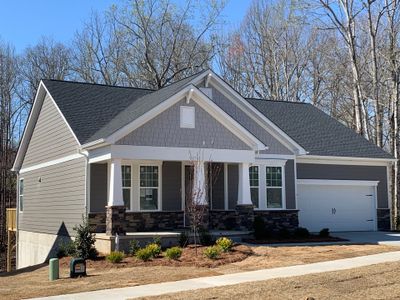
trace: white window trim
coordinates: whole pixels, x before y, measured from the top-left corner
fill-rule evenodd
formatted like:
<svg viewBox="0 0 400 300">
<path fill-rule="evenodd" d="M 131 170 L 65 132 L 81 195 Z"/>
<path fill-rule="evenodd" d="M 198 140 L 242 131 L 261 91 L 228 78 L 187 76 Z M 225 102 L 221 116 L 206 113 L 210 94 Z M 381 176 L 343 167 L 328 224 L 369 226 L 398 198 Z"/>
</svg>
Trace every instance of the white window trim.
<svg viewBox="0 0 400 300">
<path fill-rule="evenodd" d="M 155 212 L 162 211 L 162 201 L 161 197 L 162 193 L 161 194 L 162 182 L 162 162 L 148 162 L 150 163 L 144 162 L 139 162 L 138 167 L 138 171 L 137 175 L 139 188 L 137 193 L 138 197 L 138 211 L 141 212 Z M 157 191 L 158 205 L 158 209 L 154 210 L 142 210 L 140 207 L 140 192 L 142 188 L 140 185 L 140 168 L 143 166 L 157 166 L 158 168 L 158 184 Z M 155 187 L 149 187 L 152 188 L 157 188 Z"/>
<path fill-rule="evenodd" d="M 195 128 L 195 106 L 180 106 L 180 128 L 187 128 L 191 129 Z M 191 123 L 187 123 L 183 122 L 185 113 L 188 113 L 193 114 L 193 122 Z"/>
<path fill-rule="evenodd" d="M 130 207 L 129 211 L 128 209 L 125 211 L 129 212 L 133 212 L 133 169 L 134 171 L 133 166 L 131 163 L 123 163 L 122 161 L 121 166 L 121 173 L 122 173 L 122 167 L 125 166 L 129 166 L 131 169 L 131 186 L 129 187 L 124 187 L 122 181 L 122 191 L 124 191 L 124 189 L 129 189 L 130 191 Z M 122 179 L 123 181 L 123 177 L 122 174 L 121 174 Z"/>
<path fill-rule="evenodd" d="M 260 184 L 261 174 L 261 166 L 257 164 L 251 164 L 249 167 L 249 176 L 250 174 L 250 168 L 253 167 L 258 167 L 258 186 L 252 186 L 250 183 L 250 196 L 251 194 L 251 189 L 253 188 L 257 188 L 258 190 L 258 207 L 254 207 L 255 210 L 260 210 L 261 192 Z"/>
<path fill-rule="evenodd" d="M 21 197 L 22 195 L 23 200 L 24 198 L 24 193 L 21 195 L 20 192 L 20 184 L 22 180 L 24 183 L 24 178 L 22 177 L 23 178 L 19 178 L 18 183 L 18 209 L 19 213 L 23 213 L 24 209 L 24 208 L 21 210 Z M 25 189 L 25 183 L 23 188 Z M 23 207 L 24 207 L 24 203 L 23 202 Z"/>
<path fill-rule="evenodd" d="M 266 210 L 282 210 L 286 209 L 286 200 L 285 175 L 286 169 L 285 171 L 285 166 L 274 166 L 266 165 L 264 166 L 265 178 L 265 182 L 264 180 L 265 188 L 265 204 Z M 282 179 L 282 184 L 280 187 L 276 186 L 275 187 L 271 186 L 267 186 L 266 181 L 266 168 L 268 167 L 279 167 L 281 168 L 282 176 L 281 181 Z M 267 206 L 267 189 L 269 188 L 276 189 L 280 188 L 282 192 L 282 207 L 278 208 L 271 208 Z"/>
</svg>

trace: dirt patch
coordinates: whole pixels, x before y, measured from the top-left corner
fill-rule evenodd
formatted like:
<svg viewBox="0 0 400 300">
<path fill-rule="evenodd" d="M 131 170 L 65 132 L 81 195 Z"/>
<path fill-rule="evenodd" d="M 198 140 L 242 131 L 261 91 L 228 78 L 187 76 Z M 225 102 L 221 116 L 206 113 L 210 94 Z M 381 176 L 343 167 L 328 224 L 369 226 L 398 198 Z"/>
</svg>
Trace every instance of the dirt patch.
<svg viewBox="0 0 400 300">
<path fill-rule="evenodd" d="M 192 248 L 185 249 L 183 256 L 179 261 L 170 261 L 164 257 L 147 262 L 142 262 L 129 257 L 119 264 L 112 264 L 104 260 L 88 261 L 87 270 L 89 276 L 75 279 L 69 279 L 69 260 L 65 258 L 60 261 L 60 275 L 61 279 L 53 282 L 48 282 L 48 266 L 38 266 L 22 271 L 15 271 L 6 276 L 0 276 L 0 299 L 18 299 L 65 294 L 102 289 L 114 288 L 188 279 L 192 278 L 225 274 L 252 270 L 302 264 L 392 251 L 398 251 L 400 248 L 376 245 L 359 245 L 296 247 L 286 247 L 246 246 L 240 245 L 235 247 L 233 252 L 229 254 L 222 254 L 222 259 L 214 261 L 204 258 L 199 248 L 199 260 L 193 259 Z M 250 297 L 242 296 L 246 299 Z"/>
<path fill-rule="evenodd" d="M 400 266 L 400 263 L 387 263 L 348 270 L 293 277 L 290 278 L 278 279 L 234 285 L 228 287 L 222 287 L 197 290 L 195 294 L 191 291 L 153 297 L 139 298 L 142 299 L 330 299 L 334 300 L 351 299 L 400 299 L 400 283 L 398 279 Z"/>
<path fill-rule="evenodd" d="M 347 240 L 342 238 L 330 236 L 328 237 L 323 237 L 316 235 L 310 235 L 309 237 L 305 238 L 300 238 L 292 237 L 287 239 L 279 238 L 274 238 L 258 240 L 254 239 L 246 239 L 243 241 L 249 243 L 254 244 L 273 244 L 294 243 L 311 243 L 332 242 L 349 241 Z"/>
</svg>

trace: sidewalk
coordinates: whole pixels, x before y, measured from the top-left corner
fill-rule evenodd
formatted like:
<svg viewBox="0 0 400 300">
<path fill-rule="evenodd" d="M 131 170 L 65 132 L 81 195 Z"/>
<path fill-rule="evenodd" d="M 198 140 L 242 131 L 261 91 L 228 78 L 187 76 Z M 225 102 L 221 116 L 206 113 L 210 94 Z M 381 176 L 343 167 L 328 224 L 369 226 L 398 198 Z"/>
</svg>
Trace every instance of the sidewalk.
<svg viewBox="0 0 400 300">
<path fill-rule="evenodd" d="M 195 278 L 193 279 L 155 284 L 143 285 L 131 287 L 103 290 L 56 296 L 35 299 L 57 300 L 74 299 L 84 300 L 88 299 L 105 300 L 119 300 L 149 296 L 161 295 L 176 292 L 230 285 L 249 282 L 260 281 L 277 278 L 281 278 L 326 272 L 343 270 L 388 262 L 400 261 L 400 251 L 371 255 L 309 264 L 277 268 L 267 269 L 216 276 Z"/>
</svg>

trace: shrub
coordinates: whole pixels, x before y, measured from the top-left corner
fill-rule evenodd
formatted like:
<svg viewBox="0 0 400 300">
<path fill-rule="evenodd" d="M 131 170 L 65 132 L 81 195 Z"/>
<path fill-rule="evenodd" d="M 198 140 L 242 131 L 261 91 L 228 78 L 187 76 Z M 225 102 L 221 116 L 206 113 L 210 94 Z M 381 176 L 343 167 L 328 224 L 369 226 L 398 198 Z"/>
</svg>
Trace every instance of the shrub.
<svg viewBox="0 0 400 300">
<path fill-rule="evenodd" d="M 299 228 L 296 228 L 294 232 L 294 236 L 300 238 L 305 238 L 309 237 L 310 233 L 309 233 L 308 229 L 301 227 L 297 227 Z"/>
<path fill-rule="evenodd" d="M 199 234 L 200 244 L 205 246 L 209 246 L 213 244 L 214 242 L 212 237 L 208 230 L 202 228 L 199 230 Z"/>
<path fill-rule="evenodd" d="M 68 256 L 75 256 L 75 246 L 73 241 L 62 241 L 59 245 L 57 253 L 57 257 L 60 258 Z"/>
<path fill-rule="evenodd" d="M 189 244 L 189 237 L 187 233 L 188 232 L 181 232 L 179 238 L 179 243 L 180 247 L 184 248 L 185 247 Z"/>
<path fill-rule="evenodd" d="M 219 246 L 222 251 L 225 252 L 231 251 L 232 248 L 234 243 L 233 242 L 232 240 L 226 237 L 222 237 L 218 239 L 217 238 L 216 245 Z"/>
<path fill-rule="evenodd" d="M 265 222 L 263 218 L 259 216 L 256 216 L 254 219 L 253 227 L 254 231 L 254 235 L 255 239 L 259 240 L 265 238 L 265 231 L 266 229 Z"/>
<path fill-rule="evenodd" d="M 325 238 L 330 236 L 329 228 L 324 228 L 319 232 L 319 236 L 322 237 L 324 237 Z"/>
<path fill-rule="evenodd" d="M 139 259 L 143 261 L 147 261 L 151 259 L 153 257 L 152 254 L 151 250 L 147 247 L 145 248 L 144 248 L 137 250 L 135 256 Z"/>
<path fill-rule="evenodd" d="M 119 251 L 112 251 L 108 256 L 107 254 L 106 258 L 109 262 L 114 263 L 119 263 L 123 260 L 124 256 L 124 253 Z"/>
<path fill-rule="evenodd" d="M 153 240 L 153 244 L 156 244 L 160 246 L 162 245 L 162 241 L 160 237 L 154 237 Z"/>
<path fill-rule="evenodd" d="M 286 239 L 290 237 L 291 235 L 290 231 L 286 228 L 281 228 L 279 231 L 278 236 L 279 234 L 279 238 Z"/>
<path fill-rule="evenodd" d="M 221 251 L 220 247 L 216 246 L 210 246 L 212 247 L 207 247 L 204 251 L 204 255 L 208 258 L 213 260 L 218 258 L 220 256 L 221 252 Z"/>
<path fill-rule="evenodd" d="M 179 247 L 173 247 L 166 250 L 166 257 L 168 257 L 170 259 L 176 260 L 180 258 L 182 254 L 182 249 Z"/>
<path fill-rule="evenodd" d="M 98 256 L 98 253 L 94 246 L 95 242 L 95 234 L 90 231 L 90 227 L 87 218 L 83 217 L 83 224 L 75 225 L 73 229 L 76 233 L 76 237 L 74 241 L 75 252 L 73 256 L 78 257 L 85 259 L 91 258 L 92 260 Z"/>
<path fill-rule="evenodd" d="M 135 255 L 136 253 L 140 248 L 140 246 L 139 241 L 135 240 L 131 240 L 133 241 L 130 241 L 129 246 L 129 252 L 131 255 Z"/>
<path fill-rule="evenodd" d="M 161 248 L 158 244 L 152 243 L 150 244 L 148 244 L 145 249 L 149 249 L 148 250 L 151 254 L 151 256 L 155 258 L 156 257 L 160 255 L 161 253 Z"/>
</svg>

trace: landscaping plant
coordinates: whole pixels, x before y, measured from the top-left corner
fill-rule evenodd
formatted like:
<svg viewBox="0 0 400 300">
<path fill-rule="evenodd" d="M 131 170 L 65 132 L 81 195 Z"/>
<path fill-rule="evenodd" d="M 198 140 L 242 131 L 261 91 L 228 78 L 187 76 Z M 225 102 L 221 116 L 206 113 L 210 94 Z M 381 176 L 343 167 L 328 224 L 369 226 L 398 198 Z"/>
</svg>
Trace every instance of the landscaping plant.
<svg viewBox="0 0 400 300">
<path fill-rule="evenodd" d="M 204 246 L 209 246 L 214 244 L 214 240 L 213 240 L 212 236 L 208 230 L 201 227 L 199 230 L 199 236 L 200 244 Z"/>
<path fill-rule="evenodd" d="M 219 246 L 210 246 L 205 249 L 203 253 L 206 257 L 213 260 L 219 258 L 220 254 L 221 254 L 221 250 Z"/>
<path fill-rule="evenodd" d="M 75 246 L 73 241 L 62 241 L 59 245 L 57 253 L 57 257 L 60 258 L 68 256 L 75 256 Z"/>
<path fill-rule="evenodd" d="M 294 232 L 294 236 L 298 238 L 306 238 L 310 236 L 310 234 L 308 230 L 308 229 L 301 227 L 297 227 L 299 228 L 296 228 Z"/>
<path fill-rule="evenodd" d="M 181 232 L 179 236 L 179 243 L 180 247 L 184 248 L 185 247 L 189 244 L 189 236 L 187 232 Z"/>
<path fill-rule="evenodd" d="M 162 242 L 161 237 L 154 237 L 153 239 L 153 243 L 158 245 L 161 246 L 162 244 Z"/>
<path fill-rule="evenodd" d="M 254 219 L 253 227 L 254 231 L 254 235 L 255 239 L 260 240 L 264 238 L 265 238 L 265 232 L 266 228 L 264 219 L 262 217 L 258 216 L 257 215 Z"/>
<path fill-rule="evenodd" d="M 145 249 L 149 249 L 148 250 L 151 254 L 151 255 L 153 258 L 158 257 L 161 253 L 161 246 L 157 244 L 153 243 L 149 244 L 148 244 Z"/>
<path fill-rule="evenodd" d="M 230 239 L 226 237 L 222 237 L 218 239 L 217 238 L 216 245 L 219 246 L 222 251 L 225 252 L 231 251 L 234 243 L 233 240 Z"/>
<path fill-rule="evenodd" d="M 108 256 L 107 254 L 106 258 L 109 262 L 114 263 L 119 263 L 123 260 L 124 256 L 124 253 L 120 251 L 112 251 Z"/>
<path fill-rule="evenodd" d="M 176 260 L 180 258 L 182 254 L 182 249 L 179 247 L 172 247 L 166 250 L 166 257 L 170 259 Z"/>
<path fill-rule="evenodd" d="M 130 241 L 129 246 L 129 252 L 131 255 L 135 255 L 136 253 L 140 248 L 140 246 L 139 241 L 135 240 L 131 240 L 133 241 Z"/>
<path fill-rule="evenodd" d="M 97 257 L 98 253 L 94 246 L 95 242 L 95 234 L 91 232 L 88 220 L 85 216 L 82 219 L 82 224 L 74 225 L 73 229 L 76 233 L 74 243 L 75 251 L 74 256 L 79 257 L 85 259 L 89 259 L 87 258 L 93 259 Z"/>
<path fill-rule="evenodd" d="M 147 246 L 146 248 L 144 248 L 137 250 L 135 256 L 139 259 L 143 261 L 147 261 L 151 259 L 153 256 L 152 252 L 151 251 Z"/>
<path fill-rule="evenodd" d="M 329 228 L 324 228 L 319 232 L 319 236 L 322 237 L 326 238 L 331 236 L 330 235 Z"/>
</svg>

